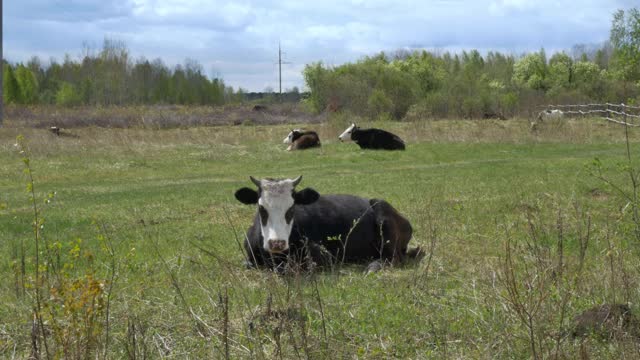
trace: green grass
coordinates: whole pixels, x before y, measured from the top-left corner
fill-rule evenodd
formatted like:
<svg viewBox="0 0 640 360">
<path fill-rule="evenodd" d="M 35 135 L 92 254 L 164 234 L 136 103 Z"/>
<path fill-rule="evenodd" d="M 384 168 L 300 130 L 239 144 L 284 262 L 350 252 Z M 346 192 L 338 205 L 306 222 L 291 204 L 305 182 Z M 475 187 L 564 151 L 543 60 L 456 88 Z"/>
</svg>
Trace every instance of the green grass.
<svg viewBox="0 0 640 360">
<path fill-rule="evenodd" d="M 42 130 L 0 128 L 0 203 L 6 206 L 0 213 L 0 304 L 0 357 L 27 356 L 30 350 L 31 289 L 25 298 L 16 293 L 17 260 L 24 242 L 28 275 L 33 276 L 34 249 L 33 212 L 25 190 L 27 182 L 20 157 L 13 145 L 16 135 L 23 132 L 29 145 L 37 198 L 56 192 L 51 204 L 38 203 L 45 222 L 41 233 L 46 243 L 61 242 L 61 263 L 74 265 L 67 276 L 80 278 L 89 272 L 108 286 L 113 263 L 118 267 L 111 297 L 109 358 L 127 357 L 133 350 L 154 358 L 224 358 L 224 328 L 228 331 L 231 358 L 530 358 L 528 331 L 509 306 L 502 280 L 506 238 L 515 241 L 514 255 L 524 267 L 530 260 L 531 231 L 526 218 L 531 217 L 547 262 L 557 256 L 557 219 L 562 217 L 567 285 L 541 285 L 550 292 L 535 320 L 540 353 L 546 358 L 555 355 L 554 333 L 569 326 L 575 313 L 602 302 L 632 302 L 639 297 L 637 244 L 628 231 L 628 217 L 619 210 L 626 204 L 612 189 L 590 175 L 586 167 L 595 157 L 612 166 L 625 159 L 622 128 L 592 120 L 572 121 L 568 124 L 546 124 L 540 132 L 532 135 L 525 120 L 473 122 L 378 123 L 408 139 L 407 152 L 362 151 L 354 144 L 339 144 L 335 139 L 344 123 L 317 124 L 323 145 L 320 149 L 288 153 L 281 142 L 289 126 L 250 126 L 157 130 L 87 128 L 70 130 L 76 137 L 56 137 Z M 237 188 L 251 185 L 247 177 L 292 177 L 303 174 L 302 187 L 310 186 L 322 193 L 348 193 L 386 199 L 409 218 L 414 227 L 414 243 L 427 248 L 436 241 L 431 260 L 364 276 L 362 266 L 348 266 L 336 271 L 298 277 L 281 277 L 265 271 L 245 270 L 235 236 L 241 239 L 256 209 L 238 203 L 232 195 Z M 593 338 L 584 343 L 565 338 L 558 348 L 563 357 L 576 357 L 582 346 L 593 358 L 638 357 L 638 348 L 629 341 L 606 343 Z M 591 215 L 592 232 L 583 273 L 575 271 L 583 216 Z M 104 309 L 97 344 L 92 351 L 105 352 Z M 558 313 L 558 298 L 571 291 L 564 318 Z M 68 252 L 79 238 L 84 256 L 74 259 Z M 624 185 L 624 174 L 610 170 L 607 176 Z M 225 326 L 224 295 L 228 293 L 228 321 Z M 110 257 L 104 243 L 112 243 L 116 257 Z M 132 332 L 138 334 L 135 350 L 130 341 Z M 518 273 L 525 283 L 527 272 L 519 268 Z M 186 305 L 178 296 L 176 284 L 185 297 Z M 633 147 L 637 147 L 638 134 L 633 134 Z"/>
</svg>

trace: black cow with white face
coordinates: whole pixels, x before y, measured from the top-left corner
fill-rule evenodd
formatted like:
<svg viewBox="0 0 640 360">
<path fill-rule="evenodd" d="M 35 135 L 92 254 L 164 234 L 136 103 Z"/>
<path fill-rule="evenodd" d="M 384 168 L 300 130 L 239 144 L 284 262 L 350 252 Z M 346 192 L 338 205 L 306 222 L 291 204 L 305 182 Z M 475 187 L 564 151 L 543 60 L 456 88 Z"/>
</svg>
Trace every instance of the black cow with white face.
<svg viewBox="0 0 640 360">
<path fill-rule="evenodd" d="M 340 141 L 354 141 L 363 149 L 403 150 L 405 150 L 405 143 L 400 137 L 384 130 L 374 128 L 366 129 L 361 129 L 353 123 L 338 137 Z"/>
<path fill-rule="evenodd" d="M 302 264 L 310 260 L 317 266 L 329 266 L 343 262 L 358 263 L 369 261 L 378 261 L 393 263 L 399 263 L 407 257 L 416 257 L 420 252 L 419 248 L 408 250 L 408 244 L 412 235 L 412 227 L 408 220 L 384 200 L 367 199 L 351 195 L 322 195 L 310 188 L 295 190 L 301 180 L 301 176 L 294 179 L 267 179 L 259 180 L 249 177 L 258 189 L 242 188 L 236 191 L 235 196 L 241 203 L 258 205 L 258 209 L 252 225 L 248 229 L 244 245 L 249 266 L 268 268 L 276 270 L 281 269 L 288 263 Z"/>
</svg>

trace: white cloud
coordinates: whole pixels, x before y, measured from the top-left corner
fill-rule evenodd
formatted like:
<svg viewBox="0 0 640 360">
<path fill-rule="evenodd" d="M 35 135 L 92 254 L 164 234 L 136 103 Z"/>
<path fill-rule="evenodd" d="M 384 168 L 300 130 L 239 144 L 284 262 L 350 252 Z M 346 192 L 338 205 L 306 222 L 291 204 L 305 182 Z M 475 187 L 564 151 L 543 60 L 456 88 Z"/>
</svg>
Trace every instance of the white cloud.
<svg viewBox="0 0 640 360">
<path fill-rule="evenodd" d="M 540 1 L 532 0 L 495 0 L 491 2 L 489 8 L 490 13 L 494 15 L 505 15 L 513 11 L 523 11 L 532 9 L 536 7 L 536 5 L 541 3 Z"/>
<path fill-rule="evenodd" d="M 607 39 L 612 13 L 618 8 L 637 5 L 637 0 L 584 0 L 577 6 L 573 0 L 431 0 L 427 1 L 411 0 L 328 0 L 320 2 L 303 2 L 296 0 L 232 1 L 180 0 L 129 0 L 125 1 L 75 0 L 62 3 L 57 1 L 16 0 L 5 3 L 4 44 L 5 57 L 13 61 L 24 61 L 32 54 L 47 58 L 51 55 L 61 58 L 65 52 L 74 55 L 81 54 L 83 40 L 100 46 L 105 36 L 125 40 L 133 56 L 160 57 L 170 66 L 188 57 L 198 60 L 206 71 L 219 71 L 228 84 L 251 90 L 263 90 L 267 85 L 277 89 L 277 45 L 281 43 L 288 64 L 284 66 L 287 87 L 302 86 L 301 71 L 305 64 L 318 61 L 336 65 L 382 51 L 392 51 L 399 48 L 456 49 L 494 49 L 517 52 L 540 49 L 567 49 L 578 43 L 596 43 Z"/>
</svg>

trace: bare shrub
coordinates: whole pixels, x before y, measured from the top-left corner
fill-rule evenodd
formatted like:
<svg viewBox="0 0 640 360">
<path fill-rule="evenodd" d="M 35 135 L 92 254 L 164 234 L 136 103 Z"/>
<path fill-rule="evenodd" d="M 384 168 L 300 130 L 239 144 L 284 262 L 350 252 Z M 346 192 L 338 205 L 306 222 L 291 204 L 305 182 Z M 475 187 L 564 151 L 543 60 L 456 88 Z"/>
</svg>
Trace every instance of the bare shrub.
<svg viewBox="0 0 640 360">
<path fill-rule="evenodd" d="M 140 128 L 163 129 L 169 128 L 253 124 L 268 125 L 292 123 L 316 123 L 321 121 L 322 115 L 311 115 L 302 104 L 272 104 L 263 111 L 253 111 L 252 105 L 230 105 L 218 107 L 163 105 L 152 106 L 106 107 L 88 107 L 66 108 L 47 106 L 35 106 L 29 107 L 12 105 L 5 108 L 6 126 L 11 127 L 22 127 L 49 128 L 53 126 L 64 129 L 94 126 L 108 128 Z"/>
<path fill-rule="evenodd" d="M 584 263 L 592 232 L 589 216 L 576 207 L 576 216 L 572 224 L 567 224 L 567 216 L 559 209 L 554 224 L 547 223 L 538 212 L 525 209 L 527 235 L 513 233 L 511 229 L 505 229 L 505 250 L 498 273 L 500 297 L 509 313 L 525 332 L 530 354 L 535 359 L 563 357 L 561 345 L 564 341 L 568 306 L 573 297 L 581 280 Z M 576 240 L 580 252 L 570 256 L 564 251 L 569 237 Z"/>
</svg>

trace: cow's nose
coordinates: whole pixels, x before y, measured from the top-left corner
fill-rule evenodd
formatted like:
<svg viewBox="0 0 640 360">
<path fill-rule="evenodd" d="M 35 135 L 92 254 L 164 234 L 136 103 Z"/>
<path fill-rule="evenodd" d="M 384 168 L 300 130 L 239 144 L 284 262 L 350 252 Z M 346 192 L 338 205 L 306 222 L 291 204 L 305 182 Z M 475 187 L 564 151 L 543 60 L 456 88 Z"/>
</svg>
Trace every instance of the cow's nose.
<svg viewBox="0 0 640 360">
<path fill-rule="evenodd" d="M 272 252 L 281 252 L 286 250 L 287 249 L 287 245 L 285 240 L 269 240 L 268 242 L 269 250 Z"/>
</svg>

